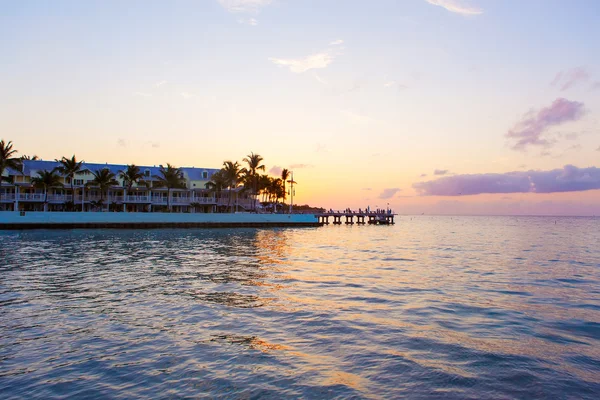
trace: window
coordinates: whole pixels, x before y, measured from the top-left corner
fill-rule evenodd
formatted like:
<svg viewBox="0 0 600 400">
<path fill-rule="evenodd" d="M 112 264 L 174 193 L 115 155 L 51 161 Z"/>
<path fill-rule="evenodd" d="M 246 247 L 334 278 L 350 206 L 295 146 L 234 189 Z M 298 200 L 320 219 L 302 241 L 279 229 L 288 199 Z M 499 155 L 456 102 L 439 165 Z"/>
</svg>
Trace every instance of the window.
<svg viewBox="0 0 600 400">
<path fill-rule="evenodd" d="M 203 171 L 202 174 L 202 178 L 204 179 L 208 179 L 208 173 L 207 171 Z"/>
<path fill-rule="evenodd" d="M 148 169 L 146 169 L 144 173 L 144 174 L 146 177 L 150 177 L 150 170 Z"/>
<path fill-rule="evenodd" d="M 74 179 L 73 181 L 75 186 L 82 186 L 83 184 L 83 179 Z"/>
</svg>

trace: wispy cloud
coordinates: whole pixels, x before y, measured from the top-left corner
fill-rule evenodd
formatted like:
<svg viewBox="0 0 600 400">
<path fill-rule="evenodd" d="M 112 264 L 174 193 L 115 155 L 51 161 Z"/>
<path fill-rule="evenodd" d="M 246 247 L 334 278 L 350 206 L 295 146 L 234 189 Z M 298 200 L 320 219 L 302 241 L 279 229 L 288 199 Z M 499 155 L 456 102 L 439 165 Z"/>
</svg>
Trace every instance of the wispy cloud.
<svg viewBox="0 0 600 400">
<path fill-rule="evenodd" d="M 152 97 L 152 94 L 145 92 L 134 92 L 133 94 L 134 96 L 145 97 Z"/>
<path fill-rule="evenodd" d="M 272 3 L 274 0 L 218 0 L 219 4 L 224 7 L 227 11 L 235 13 L 256 13 L 262 8 Z"/>
<path fill-rule="evenodd" d="M 424 173 L 423 173 L 419 176 L 421 177 L 425 177 L 428 175 Z"/>
<path fill-rule="evenodd" d="M 151 141 L 146 141 L 145 144 L 149 145 L 153 148 L 158 148 L 160 147 L 160 143 L 159 142 Z"/>
<path fill-rule="evenodd" d="M 259 23 L 257 19 L 253 18 L 240 18 L 236 21 L 241 24 L 244 24 L 252 26 L 257 26 Z"/>
<path fill-rule="evenodd" d="M 590 90 L 600 90 L 600 81 L 596 82 L 595 82 L 591 85 Z"/>
<path fill-rule="evenodd" d="M 310 168 L 314 166 L 310 164 L 292 164 L 289 166 L 290 170 L 297 169 Z"/>
<path fill-rule="evenodd" d="M 281 66 L 289 67 L 290 71 L 296 73 L 303 73 L 312 69 L 321 69 L 326 67 L 333 62 L 335 56 L 332 52 L 324 51 L 325 52 L 316 53 L 302 58 L 292 59 L 285 59 L 272 57 L 268 59 L 275 64 Z"/>
<path fill-rule="evenodd" d="M 337 46 L 343 44 L 344 42 L 343 40 L 339 39 L 337 40 L 335 40 L 329 43 L 329 45 L 333 46 Z"/>
<path fill-rule="evenodd" d="M 448 11 L 459 14 L 464 15 L 478 15 L 483 13 L 483 10 L 475 7 L 470 6 L 463 1 L 459 0 L 425 0 L 430 4 L 442 7 Z"/>
<path fill-rule="evenodd" d="M 386 81 L 383 86 L 387 88 L 395 88 L 399 90 L 399 91 L 404 90 L 408 88 L 409 87 L 405 85 L 392 80 L 388 81 Z"/>
<path fill-rule="evenodd" d="M 346 110 L 341 110 L 343 111 L 340 111 L 351 123 L 356 124 L 364 124 L 374 122 L 376 121 L 372 118 L 366 115 L 358 114 L 358 113 Z"/>
<path fill-rule="evenodd" d="M 434 175 L 439 176 L 445 175 L 448 174 L 449 170 L 443 170 L 435 169 L 433 173 Z"/>
<path fill-rule="evenodd" d="M 127 145 L 127 143 L 125 139 L 121 138 L 120 137 L 117 141 L 117 144 L 121 147 L 126 147 Z"/>
<path fill-rule="evenodd" d="M 326 145 L 319 143 L 318 142 L 315 146 L 315 152 L 318 153 L 328 153 L 329 151 L 328 147 Z"/>
<path fill-rule="evenodd" d="M 165 80 L 161 80 L 163 81 L 160 81 L 154 84 L 156 85 L 153 86 L 157 87 L 160 87 L 166 84 L 168 82 Z"/>
<path fill-rule="evenodd" d="M 556 75 L 554 79 L 551 83 L 552 86 L 558 87 L 560 91 L 564 91 L 572 87 L 581 82 L 584 82 L 590 79 L 590 74 L 582 67 L 578 67 L 569 70 L 561 71 Z"/>
<path fill-rule="evenodd" d="M 320 83 L 327 86 L 329 85 L 329 83 L 315 72 L 314 75 L 315 79 Z"/>
<path fill-rule="evenodd" d="M 180 95 L 186 99 L 189 99 L 192 98 L 197 96 L 193 94 L 188 92 L 181 92 Z"/>
<path fill-rule="evenodd" d="M 598 151 L 600 152 L 600 146 L 595 150 Z"/>
<path fill-rule="evenodd" d="M 517 171 L 499 174 L 495 173 L 479 174 L 467 174 L 445 177 L 431 181 L 414 183 L 413 187 L 420 195 L 429 196 L 456 196 L 473 195 L 485 193 L 544 193 L 573 192 L 600 189 L 600 168 L 593 167 L 581 168 L 571 165 L 567 165 L 560 169 L 545 171 Z"/>
<path fill-rule="evenodd" d="M 522 119 L 512 128 L 506 133 L 505 137 L 515 141 L 510 147 L 515 150 L 524 150 L 529 146 L 540 146 L 547 147 L 554 143 L 544 135 L 550 127 L 562 124 L 566 122 L 579 120 L 583 116 L 585 112 L 583 103 L 569 100 L 562 98 L 558 98 L 549 106 L 543 108 L 537 112 L 531 111 L 524 115 Z"/>
<path fill-rule="evenodd" d="M 367 188 L 362 188 L 362 190 L 366 191 L 370 191 L 373 189 L 369 187 L 365 187 Z"/>
<path fill-rule="evenodd" d="M 378 198 L 383 199 L 388 199 L 394 197 L 394 195 L 400 191 L 402 190 L 399 188 L 385 188 L 380 194 L 378 197 Z"/>
</svg>

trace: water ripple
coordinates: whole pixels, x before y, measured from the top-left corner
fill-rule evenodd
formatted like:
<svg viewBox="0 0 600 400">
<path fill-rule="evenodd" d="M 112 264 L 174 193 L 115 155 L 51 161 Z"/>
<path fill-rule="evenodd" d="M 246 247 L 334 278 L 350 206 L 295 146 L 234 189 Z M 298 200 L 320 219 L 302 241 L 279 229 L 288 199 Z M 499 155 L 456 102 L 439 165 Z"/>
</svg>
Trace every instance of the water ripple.
<svg viewBox="0 0 600 400">
<path fill-rule="evenodd" d="M 529 398 L 600 398 L 600 232 L 597 219 L 572 218 L 432 217 L 400 218 L 396 226 L 334 226 L 315 229 L 155 230 L 85 230 L 0 232 L 0 397 L 5 398 L 162 398 L 185 397 L 236 398 Z"/>
</svg>

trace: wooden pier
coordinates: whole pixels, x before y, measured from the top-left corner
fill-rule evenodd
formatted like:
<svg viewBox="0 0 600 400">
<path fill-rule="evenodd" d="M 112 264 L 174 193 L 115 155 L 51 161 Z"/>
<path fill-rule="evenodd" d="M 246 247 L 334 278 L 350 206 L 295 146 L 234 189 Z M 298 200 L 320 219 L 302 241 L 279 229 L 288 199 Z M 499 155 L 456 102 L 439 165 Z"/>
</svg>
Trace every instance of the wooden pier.
<svg viewBox="0 0 600 400">
<path fill-rule="evenodd" d="M 355 223 L 359 225 L 369 224 L 374 225 L 391 225 L 395 224 L 394 219 L 395 214 L 390 211 L 384 211 L 379 212 L 345 211 L 332 211 L 323 213 L 315 214 L 320 224 L 324 224 L 328 225 L 330 222 L 330 217 L 334 220 L 331 222 L 335 225 L 340 225 L 343 223 L 347 225 L 352 225 Z M 345 218 L 343 222 L 341 218 Z M 356 223 L 353 219 L 356 218 Z"/>
</svg>

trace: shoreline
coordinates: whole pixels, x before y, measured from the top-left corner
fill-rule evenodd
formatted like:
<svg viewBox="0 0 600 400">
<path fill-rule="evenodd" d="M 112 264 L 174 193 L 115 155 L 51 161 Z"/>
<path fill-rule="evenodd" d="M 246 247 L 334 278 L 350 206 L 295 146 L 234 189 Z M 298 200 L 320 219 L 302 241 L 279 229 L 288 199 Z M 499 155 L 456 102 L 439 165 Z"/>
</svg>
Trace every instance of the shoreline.
<svg viewBox="0 0 600 400">
<path fill-rule="evenodd" d="M 93 229 L 108 228 L 131 229 L 178 228 L 222 228 L 245 227 L 317 227 L 323 225 L 314 214 L 253 214 L 247 213 L 230 214 L 208 213 L 124 213 L 102 212 L 30 212 L 8 211 L 0 213 L 0 230 L 47 229 Z"/>
</svg>

